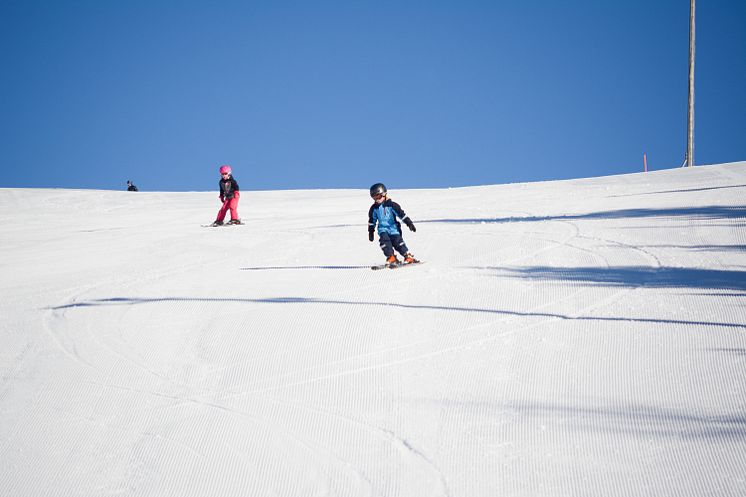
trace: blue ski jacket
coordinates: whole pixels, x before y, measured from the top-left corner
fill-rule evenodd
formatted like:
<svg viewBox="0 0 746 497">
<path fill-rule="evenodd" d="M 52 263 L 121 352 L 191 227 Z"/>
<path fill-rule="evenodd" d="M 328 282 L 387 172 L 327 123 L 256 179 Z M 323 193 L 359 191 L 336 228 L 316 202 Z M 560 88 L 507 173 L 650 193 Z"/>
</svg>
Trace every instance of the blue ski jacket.
<svg viewBox="0 0 746 497">
<path fill-rule="evenodd" d="M 377 223 L 377 231 L 379 235 L 384 232 L 393 235 L 401 235 L 401 226 L 397 218 L 407 223 L 408 217 L 404 212 L 400 205 L 390 199 L 387 199 L 380 204 L 375 203 L 370 207 L 368 217 L 368 228 L 369 232 L 373 232 L 376 228 Z"/>
</svg>

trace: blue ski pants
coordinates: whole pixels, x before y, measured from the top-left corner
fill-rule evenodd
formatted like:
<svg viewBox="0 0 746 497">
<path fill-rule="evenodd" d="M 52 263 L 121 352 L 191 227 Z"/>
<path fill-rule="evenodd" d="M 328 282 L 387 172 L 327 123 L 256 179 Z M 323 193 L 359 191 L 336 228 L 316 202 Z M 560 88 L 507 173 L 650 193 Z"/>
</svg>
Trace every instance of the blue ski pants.
<svg viewBox="0 0 746 497">
<path fill-rule="evenodd" d="M 385 256 L 388 257 L 394 254 L 394 249 L 403 256 L 409 251 L 401 235 L 399 234 L 391 234 L 384 232 L 379 234 L 379 240 L 380 246 Z"/>
</svg>

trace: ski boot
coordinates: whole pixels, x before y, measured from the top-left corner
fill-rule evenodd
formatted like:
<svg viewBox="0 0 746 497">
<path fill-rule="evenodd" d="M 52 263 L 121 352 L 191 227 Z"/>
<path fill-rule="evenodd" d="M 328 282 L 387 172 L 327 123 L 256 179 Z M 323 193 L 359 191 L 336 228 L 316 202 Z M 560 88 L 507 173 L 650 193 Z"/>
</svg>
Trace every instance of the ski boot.
<svg viewBox="0 0 746 497">
<path fill-rule="evenodd" d="M 421 262 L 414 258 L 414 256 L 409 252 L 408 251 L 404 257 L 403 264 L 411 264 Z"/>
<path fill-rule="evenodd" d="M 243 224 L 240 219 L 232 219 L 226 224 L 233 225 L 238 225 Z"/>
<path fill-rule="evenodd" d="M 386 260 L 386 263 L 390 269 L 391 268 L 398 266 L 400 262 L 398 258 L 397 258 L 395 254 L 390 255 Z"/>
<path fill-rule="evenodd" d="M 214 227 L 222 226 L 224 223 L 221 221 L 214 221 L 211 226 Z"/>
</svg>

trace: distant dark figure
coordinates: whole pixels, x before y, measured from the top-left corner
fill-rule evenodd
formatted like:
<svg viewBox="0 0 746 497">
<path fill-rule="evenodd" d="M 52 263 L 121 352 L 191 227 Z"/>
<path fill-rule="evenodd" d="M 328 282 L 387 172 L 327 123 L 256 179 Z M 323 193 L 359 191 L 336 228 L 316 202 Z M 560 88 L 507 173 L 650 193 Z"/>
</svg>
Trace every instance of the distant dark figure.
<svg viewBox="0 0 746 497">
<path fill-rule="evenodd" d="M 129 179 L 127 182 L 127 191 L 138 191 L 138 189 Z"/>
</svg>

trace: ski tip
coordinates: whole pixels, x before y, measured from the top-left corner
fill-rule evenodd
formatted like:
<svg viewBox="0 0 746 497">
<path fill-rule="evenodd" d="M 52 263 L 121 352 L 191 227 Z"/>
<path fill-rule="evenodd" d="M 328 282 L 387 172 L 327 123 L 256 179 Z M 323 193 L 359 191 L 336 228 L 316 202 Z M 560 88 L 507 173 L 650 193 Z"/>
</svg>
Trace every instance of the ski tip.
<svg viewBox="0 0 746 497">
<path fill-rule="evenodd" d="M 219 227 L 240 226 L 244 226 L 247 224 L 242 222 L 240 223 L 226 223 L 218 225 L 213 224 L 201 225 L 203 227 L 215 227 L 215 228 Z"/>
<path fill-rule="evenodd" d="M 371 266 L 372 271 L 373 270 L 390 269 L 394 269 L 423 264 L 423 261 L 418 261 L 410 263 L 403 264 L 405 263 L 395 264 L 383 264 Z"/>
</svg>

